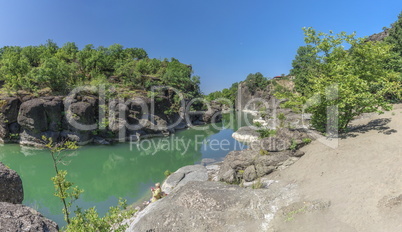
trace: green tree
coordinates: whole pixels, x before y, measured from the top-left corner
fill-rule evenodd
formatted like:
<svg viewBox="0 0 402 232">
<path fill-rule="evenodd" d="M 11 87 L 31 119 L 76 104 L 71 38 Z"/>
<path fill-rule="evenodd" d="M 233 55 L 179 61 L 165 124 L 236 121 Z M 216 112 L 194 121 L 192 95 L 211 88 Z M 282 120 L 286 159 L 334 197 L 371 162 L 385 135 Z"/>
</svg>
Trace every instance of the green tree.
<svg viewBox="0 0 402 232">
<path fill-rule="evenodd" d="M 45 143 L 45 147 L 49 150 L 52 158 L 54 168 L 56 173 L 55 177 L 51 178 L 54 184 L 55 190 L 54 195 L 62 201 L 63 205 L 63 212 L 65 220 L 70 225 L 70 208 L 73 202 L 78 199 L 83 190 L 80 190 L 77 186 L 73 187 L 73 183 L 66 180 L 67 171 L 63 170 L 59 170 L 58 165 L 61 164 L 67 165 L 65 158 L 71 155 L 63 152 L 69 150 L 74 150 L 78 148 L 75 142 L 68 141 L 60 143 L 54 143 L 52 139 L 44 136 L 43 135 L 42 139 Z"/>
<path fill-rule="evenodd" d="M 304 96 L 297 94 L 293 95 L 287 105 L 307 103 L 307 111 L 312 112 L 312 118 L 311 123 L 316 129 L 323 132 L 327 129 L 331 131 L 345 131 L 348 125 L 353 118 L 363 113 L 374 112 L 381 112 L 381 109 L 388 110 L 391 108 L 385 97 L 387 93 L 395 93 L 400 91 L 399 73 L 386 68 L 386 61 L 391 58 L 391 54 L 392 46 L 384 42 L 365 42 L 364 39 L 355 38 L 354 34 L 349 35 L 344 32 L 337 34 L 331 32 L 328 34 L 316 31 L 312 28 L 304 28 L 305 38 L 306 44 L 311 46 L 311 56 L 317 56 L 317 73 L 310 77 L 309 86 Z M 326 115 L 331 106 L 338 106 L 338 112 L 335 116 L 338 120 L 337 124 L 328 123 L 328 119 L 334 118 L 330 115 Z M 346 50 L 344 45 L 348 45 L 352 48 Z"/>
<path fill-rule="evenodd" d="M 394 51 L 399 54 L 400 57 L 402 57 L 402 12 L 401 12 L 398 17 L 398 20 L 392 24 L 390 29 L 388 29 L 389 34 L 385 39 L 385 41 L 389 43 L 394 45 L 395 46 L 391 49 Z"/>
<path fill-rule="evenodd" d="M 258 90 L 264 89 L 267 85 L 268 83 L 266 78 L 259 72 L 256 72 L 258 73 L 248 75 L 245 81 L 246 85 L 252 94 L 253 93 L 254 93 Z"/>
<path fill-rule="evenodd" d="M 65 92 L 70 83 L 74 81 L 72 79 L 72 75 L 74 72 L 73 67 L 69 65 L 65 62 L 58 59 L 54 57 L 43 59 L 43 64 L 39 67 L 32 69 L 28 76 L 29 80 L 30 80 L 37 84 L 40 88 L 44 88 L 49 87 L 54 91 L 61 92 Z"/>
<path fill-rule="evenodd" d="M 6 86 L 9 88 L 18 90 L 19 89 L 24 89 L 29 86 L 24 85 L 26 81 L 26 74 L 30 71 L 31 67 L 30 64 L 30 60 L 26 56 L 22 55 L 22 51 L 21 47 L 6 47 L 3 51 L 2 58 L 0 62 L 0 78 L 5 81 Z"/>
<path fill-rule="evenodd" d="M 290 71 L 290 75 L 295 76 L 294 82 L 295 84 L 295 88 L 299 93 L 304 94 L 305 90 L 309 85 L 310 79 L 317 73 L 318 63 L 317 54 L 316 54 L 313 46 L 308 45 L 306 46 L 302 46 L 298 48 L 296 57 L 292 62 L 292 67 L 293 67 Z"/>
</svg>

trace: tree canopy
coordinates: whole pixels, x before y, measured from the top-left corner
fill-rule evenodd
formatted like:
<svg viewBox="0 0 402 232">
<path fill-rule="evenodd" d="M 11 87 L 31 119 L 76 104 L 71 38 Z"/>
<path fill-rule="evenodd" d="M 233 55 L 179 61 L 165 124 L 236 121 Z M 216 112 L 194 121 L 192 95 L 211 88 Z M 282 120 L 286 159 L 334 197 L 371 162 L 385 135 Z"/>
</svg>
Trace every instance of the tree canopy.
<svg viewBox="0 0 402 232">
<path fill-rule="evenodd" d="M 312 113 L 312 124 L 316 129 L 324 132 L 329 129 L 331 131 L 344 131 L 350 122 L 354 117 L 363 113 L 379 111 L 389 109 L 390 105 L 386 98 L 387 94 L 397 94 L 400 90 L 400 74 L 394 70 L 388 68 L 387 61 L 393 58 L 392 50 L 394 46 L 382 41 L 374 42 L 372 41 L 368 42 L 361 38 L 356 38 L 354 34 L 349 35 L 344 32 L 338 34 L 318 32 L 312 28 L 304 28 L 306 46 L 303 49 L 303 56 L 314 59 L 314 65 L 309 65 L 313 68 L 307 72 L 304 70 L 300 71 L 309 74 L 304 77 L 308 77 L 308 88 L 304 87 L 303 95 L 297 92 L 291 96 L 291 100 L 285 104 L 296 106 L 294 105 L 304 106 L 306 110 Z M 333 106 L 337 106 L 337 112 L 333 116 L 329 110 Z M 330 123 L 332 118 L 332 122 L 336 119 L 337 123 Z M 351 47 L 348 51 L 344 46 Z"/>
<path fill-rule="evenodd" d="M 100 46 L 96 48 L 91 44 L 86 45 L 81 51 L 75 43 L 69 42 L 60 47 L 50 39 L 44 45 L 22 47 L 16 46 L 6 46 L 0 49 L 0 81 L 4 81 L 5 89 L 9 91 L 24 90 L 30 92 L 36 92 L 45 88 L 50 88 L 53 93 L 63 94 L 77 86 L 90 84 L 111 83 L 127 89 L 149 90 L 152 85 L 165 85 L 174 87 L 191 97 L 200 95 L 199 82 L 199 77 L 192 75 L 192 66 L 181 63 L 175 58 L 162 60 L 149 58 L 145 50 L 140 48 L 125 48 L 119 44 L 114 44 L 108 47 Z"/>
</svg>

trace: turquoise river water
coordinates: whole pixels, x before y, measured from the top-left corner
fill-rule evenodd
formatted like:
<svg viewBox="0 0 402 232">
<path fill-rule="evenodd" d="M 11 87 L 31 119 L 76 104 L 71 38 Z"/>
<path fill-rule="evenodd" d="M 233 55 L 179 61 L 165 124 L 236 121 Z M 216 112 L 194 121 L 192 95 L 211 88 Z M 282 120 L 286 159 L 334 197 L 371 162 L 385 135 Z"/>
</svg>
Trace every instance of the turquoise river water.
<svg viewBox="0 0 402 232">
<path fill-rule="evenodd" d="M 110 206 L 116 206 L 119 197 L 126 199 L 128 204 L 134 203 L 148 194 L 150 188 L 155 182 L 163 182 L 165 170 L 175 171 L 182 166 L 200 163 L 202 159 L 211 158 L 209 159 L 221 160 L 229 151 L 245 149 L 245 145 L 235 141 L 231 136 L 233 132 L 250 120 L 251 115 L 224 115 L 224 122 L 213 125 L 204 126 L 203 130 L 199 127 L 180 131 L 168 137 L 143 140 L 137 143 L 119 143 L 112 145 L 89 145 L 81 147 L 74 152 L 74 156 L 67 158 L 71 162 L 66 166 L 61 165 L 59 169 L 63 169 L 68 171 L 67 179 L 85 191 L 75 204 L 84 209 L 95 206 L 100 215 L 104 215 Z M 50 155 L 48 151 L 24 147 L 14 144 L 0 145 L 0 161 L 19 173 L 23 181 L 24 193 L 24 204 L 37 210 L 47 217 L 53 220 L 61 226 L 65 225 L 61 211 L 62 205 L 59 199 L 53 195 L 54 189 L 51 179 L 55 174 Z"/>
</svg>

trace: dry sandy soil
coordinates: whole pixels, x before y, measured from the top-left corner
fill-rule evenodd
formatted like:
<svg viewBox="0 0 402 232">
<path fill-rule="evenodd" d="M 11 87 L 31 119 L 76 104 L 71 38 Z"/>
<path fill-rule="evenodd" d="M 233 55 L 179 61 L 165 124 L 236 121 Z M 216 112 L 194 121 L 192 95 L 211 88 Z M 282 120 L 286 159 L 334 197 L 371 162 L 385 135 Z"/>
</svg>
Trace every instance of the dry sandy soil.
<svg viewBox="0 0 402 232">
<path fill-rule="evenodd" d="M 308 232 L 312 231 L 367 232 L 402 232 L 402 105 L 395 105 L 394 110 L 381 115 L 374 114 L 368 115 L 353 122 L 354 130 L 342 139 L 339 139 L 339 146 L 334 149 L 316 141 L 301 149 L 307 153 L 297 162 L 289 168 L 273 173 L 270 178 L 285 182 L 295 183 L 298 185 L 299 197 L 297 202 L 283 209 L 279 210 L 272 222 L 273 231 L 299 231 Z"/>
</svg>

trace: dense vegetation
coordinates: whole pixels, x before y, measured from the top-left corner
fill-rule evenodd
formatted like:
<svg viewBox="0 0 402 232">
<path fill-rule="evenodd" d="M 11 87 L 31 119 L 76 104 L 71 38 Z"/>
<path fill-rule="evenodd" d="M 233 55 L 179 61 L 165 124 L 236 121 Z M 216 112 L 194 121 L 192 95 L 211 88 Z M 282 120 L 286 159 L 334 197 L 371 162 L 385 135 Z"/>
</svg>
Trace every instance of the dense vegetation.
<svg viewBox="0 0 402 232">
<path fill-rule="evenodd" d="M 7 46 L 0 49 L 0 82 L 4 82 L 3 90 L 11 94 L 19 90 L 23 90 L 32 93 L 40 93 L 45 90 L 60 94 L 65 94 L 76 86 L 87 85 L 105 84 L 109 85 L 113 84 L 123 92 L 127 93 L 131 90 L 148 91 L 152 85 L 167 85 L 183 91 L 187 97 L 191 98 L 200 94 L 199 85 L 199 77 L 192 75 L 192 67 L 181 63 L 176 58 L 160 60 L 149 58 L 145 50 L 138 48 L 125 48 L 121 45 L 115 44 L 108 47 L 101 46 L 97 48 L 90 44 L 79 50 L 75 43 L 68 42 L 61 47 L 49 39 L 45 45 L 23 47 L 15 46 Z"/>
<path fill-rule="evenodd" d="M 271 82 L 259 72 L 258 72 L 254 74 L 252 74 L 252 73 L 247 76 L 245 80 L 239 83 L 237 82 L 233 84 L 230 88 L 226 88 L 221 91 L 216 91 L 211 93 L 206 96 L 206 99 L 210 101 L 215 100 L 224 99 L 228 99 L 233 105 L 234 106 L 235 105 L 235 101 L 237 97 L 239 84 L 244 83 L 248 88 L 252 95 L 253 94 L 259 90 L 264 90 Z M 222 101 L 223 104 L 227 101 Z"/>
<path fill-rule="evenodd" d="M 303 108 L 312 113 L 312 126 L 323 132 L 330 132 L 345 131 L 349 123 L 354 117 L 367 112 L 379 112 L 390 109 L 388 96 L 399 96 L 402 75 L 389 65 L 396 57 L 393 44 L 382 41 L 367 41 L 362 38 L 356 38 L 354 34 L 349 35 L 344 32 L 338 34 L 318 32 L 311 28 L 304 28 L 306 46 L 300 47 L 293 63 L 292 73 L 296 75 L 295 83 L 297 92 L 288 97 L 292 100 L 286 104 Z M 346 44 L 349 49 L 344 49 Z"/>
<path fill-rule="evenodd" d="M 212 101 L 222 99 L 226 99 L 230 100 L 230 101 L 233 106 L 235 105 L 235 101 L 237 96 L 237 92 L 239 83 L 237 82 L 233 84 L 232 85 L 230 88 L 226 88 L 221 91 L 216 91 L 211 93 L 206 96 L 206 98 L 208 101 Z M 222 103 L 226 103 L 226 101 L 222 101 Z"/>
</svg>

